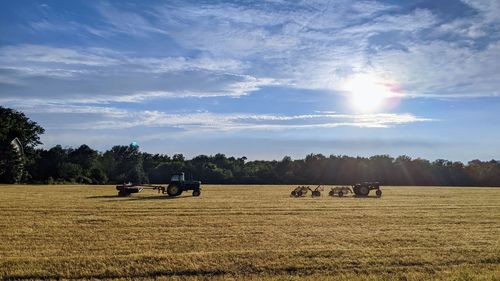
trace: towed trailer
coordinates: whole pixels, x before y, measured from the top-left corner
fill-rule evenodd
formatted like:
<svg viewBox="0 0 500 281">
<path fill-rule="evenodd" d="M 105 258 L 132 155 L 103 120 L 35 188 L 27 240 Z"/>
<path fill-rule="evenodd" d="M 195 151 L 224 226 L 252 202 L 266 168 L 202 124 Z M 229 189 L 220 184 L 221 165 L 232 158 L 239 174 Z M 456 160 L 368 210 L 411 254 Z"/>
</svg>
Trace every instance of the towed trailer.
<svg viewBox="0 0 500 281">
<path fill-rule="evenodd" d="M 376 197 L 379 198 L 382 196 L 382 192 L 380 188 L 380 182 L 363 182 L 361 183 L 357 183 L 351 186 L 342 186 L 332 187 L 328 194 L 330 196 L 335 196 L 342 197 L 350 193 L 355 195 L 357 197 L 367 197 L 371 190 L 376 190 Z M 323 186 L 319 185 L 314 190 L 308 186 L 297 186 L 291 193 L 291 197 L 304 197 L 310 190 L 312 197 L 316 197 L 321 196 L 321 191 L 324 190 Z"/>
<path fill-rule="evenodd" d="M 335 187 L 331 188 L 330 193 L 329 191 L 329 196 L 334 196 L 343 197 L 343 196 L 353 192 L 351 188 L 347 186 L 342 186 L 338 187 Z"/>
<path fill-rule="evenodd" d="M 321 196 L 321 191 L 325 190 L 324 189 L 323 186 L 319 185 L 314 189 L 314 190 L 308 186 L 299 186 L 294 189 L 291 193 L 291 196 L 294 197 L 301 197 L 305 196 L 308 192 L 309 191 L 311 191 L 311 196 L 313 197 L 317 197 Z"/>
</svg>

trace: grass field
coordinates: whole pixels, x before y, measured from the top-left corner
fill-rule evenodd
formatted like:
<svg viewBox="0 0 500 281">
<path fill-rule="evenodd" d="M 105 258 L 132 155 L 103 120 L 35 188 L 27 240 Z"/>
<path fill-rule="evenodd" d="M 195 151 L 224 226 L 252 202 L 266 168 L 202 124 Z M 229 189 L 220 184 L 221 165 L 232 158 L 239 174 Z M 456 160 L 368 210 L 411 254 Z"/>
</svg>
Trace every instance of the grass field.
<svg viewBox="0 0 500 281">
<path fill-rule="evenodd" d="M 201 197 L 192 197 L 186 192 L 180 198 L 170 199 L 149 190 L 125 198 L 117 197 L 113 186 L 26 186 L 2 185 L 0 189 L 0 274 L 3 280 L 32 279 L 92 279 L 96 278 L 119 279 L 196 279 L 349 280 L 500 280 L 500 188 L 383 187 L 383 198 L 332 198 L 323 193 L 321 198 L 289 198 L 291 186 L 205 186 Z"/>
</svg>

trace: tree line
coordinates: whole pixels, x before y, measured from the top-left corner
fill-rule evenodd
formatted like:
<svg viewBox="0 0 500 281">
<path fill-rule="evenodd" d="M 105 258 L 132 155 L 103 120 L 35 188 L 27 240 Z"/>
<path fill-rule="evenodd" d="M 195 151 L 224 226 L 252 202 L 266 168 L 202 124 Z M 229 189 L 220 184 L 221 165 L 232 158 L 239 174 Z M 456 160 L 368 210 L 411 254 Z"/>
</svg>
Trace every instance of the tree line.
<svg viewBox="0 0 500 281">
<path fill-rule="evenodd" d="M 104 152 L 100 152 L 84 144 L 76 148 L 57 145 L 49 149 L 37 148 L 40 143 L 39 137 L 44 131 L 37 123 L 30 120 L 22 113 L 11 109 L 0 107 L 0 183 L 24 182 L 29 183 L 61 183 L 110 184 L 127 182 L 142 183 L 167 183 L 172 173 L 183 171 L 187 176 L 205 183 L 232 184 L 350 184 L 363 181 L 378 181 L 385 185 L 436 185 L 459 186 L 500 186 L 500 161 L 495 160 L 487 161 L 473 160 L 466 164 L 441 159 L 433 161 L 405 156 L 394 158 L 387 155 L 378 155 L 370 157 L 355 157 L 336 155 L 309 154 L 303 159 L 293 159 L 287 156 L 281 160 L 263 161 L 250 161 L 245 157 L 228 157 L 224 154 L 202 155 L 187 160 L 182 154 L 166 155 L 143 152 L 135 145 L 118 145 Z M 23 144 L 23 156 L 15 151 L 11 143 L 15 137 Z"/>
</svg>

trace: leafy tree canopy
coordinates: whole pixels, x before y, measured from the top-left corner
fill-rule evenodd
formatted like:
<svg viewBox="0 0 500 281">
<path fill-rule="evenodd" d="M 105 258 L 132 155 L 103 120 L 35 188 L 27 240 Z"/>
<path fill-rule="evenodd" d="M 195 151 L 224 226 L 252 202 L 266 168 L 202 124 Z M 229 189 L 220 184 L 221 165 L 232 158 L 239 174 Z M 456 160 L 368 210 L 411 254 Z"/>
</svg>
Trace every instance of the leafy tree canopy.
<svg viewBox="0 0 500 281">
<path fill-rule="evenodd" d="M 44 133 L 44 129 L 35 122 L 32 121 L 21 112 L 0 106 L 0 182 L 14 183 L 19 181 L 23 178 L 29 178 L 29 174 L 24 173 L 24 165 L 33 162 L 34 147 L 40 143 L 40 135 Z M 18 150 L 11 144 L 15 138 L 19 141 L 22 150 Z M 23 151 L 26 156 L 21 158 L 20 151 Z"/>
</svg>

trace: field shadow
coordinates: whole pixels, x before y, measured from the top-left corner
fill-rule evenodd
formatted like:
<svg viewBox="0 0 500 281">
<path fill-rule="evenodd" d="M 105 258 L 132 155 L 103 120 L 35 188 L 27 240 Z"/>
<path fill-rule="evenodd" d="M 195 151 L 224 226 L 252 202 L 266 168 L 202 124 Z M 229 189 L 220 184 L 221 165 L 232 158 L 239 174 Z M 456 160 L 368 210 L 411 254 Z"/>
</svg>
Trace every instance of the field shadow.
<svg viewBox="0 0 500 281">
<path fill-rule="evenodd" d="M 382 197 L 372 196 L 366 196 L 354 195 L 351 197 L 355 198 L 364 199 L 379 199 Z"/>
<path fill-rule="evenodd" d="M 156 196 L 139 197 L 135 197 L 133 196 L 127 197 L 127 200 L 175 200 L 184 198 L 193 197 L 189 195 L 179 196 L 173 197 L 165 195 L 158 195 Z"/>
<path fill-rule="evenodd" d="M 102 200 L 102 198 L 106 199 L 113 198 L 124 198 L 117 195 L 101 195 L 99 196 L 89 196 L 85 198 L 90 199 L 97 199 L 101 198 Z"/>
<path fill-rule="evenodd" d="M 85 198 L 90 199 L 111 199 L 110 200 L 105 200 L 103 201 L 107 202 L 111 202 L 130 201 L 134 201 L 155 200 L 173 200 L 186 198 L 193 197 L 190 195 L 179 196 L 173 197 L 165 195 L 147 196 L 135 196 L 133 195 L 129 196 L 107 195 L 102 195 L 100 196 L 90 196 Z M 111 200 L 112 199 L 114 199 L 116 200 Z"/>
</svg>

